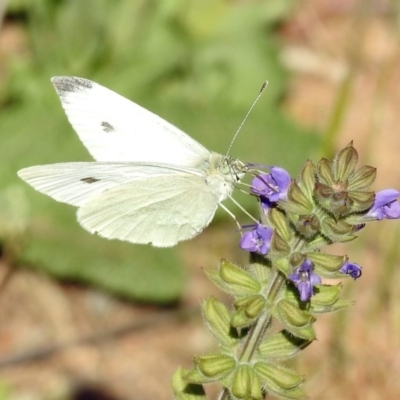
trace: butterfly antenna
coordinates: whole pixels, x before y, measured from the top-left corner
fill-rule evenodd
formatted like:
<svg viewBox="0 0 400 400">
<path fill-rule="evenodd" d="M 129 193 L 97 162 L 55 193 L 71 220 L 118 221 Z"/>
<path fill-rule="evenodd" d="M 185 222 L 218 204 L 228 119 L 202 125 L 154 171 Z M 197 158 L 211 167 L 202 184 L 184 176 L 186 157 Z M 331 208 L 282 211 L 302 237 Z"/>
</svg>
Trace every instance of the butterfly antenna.
<svg viewBox="0 0 400 400">
<path fill-rule="evenodd" d="M 237 130 L 229 146 L 228 150 L 226 154 L 227 158 L 229 154 L 233 144 L 235 140 L 242 128 L 248 117 L 256 104 L 261 96 L 268 85 L 268 81 L 265 81 L 262 86 L 256 98 L 253 102 L 247 113 L 244 118 Z"/>
</svg>

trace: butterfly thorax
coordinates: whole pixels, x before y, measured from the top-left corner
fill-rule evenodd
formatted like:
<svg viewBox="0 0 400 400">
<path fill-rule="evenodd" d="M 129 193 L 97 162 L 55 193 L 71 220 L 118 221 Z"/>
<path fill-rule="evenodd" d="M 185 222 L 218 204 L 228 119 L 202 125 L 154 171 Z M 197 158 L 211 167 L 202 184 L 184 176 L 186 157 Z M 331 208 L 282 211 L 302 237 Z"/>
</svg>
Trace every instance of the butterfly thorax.
<svg viewBox="0 0 400 400">
<path fill-rule="evenodd" d="M 230 196 L 234 188 L 234 184 L 241 180 L 245 173 L 245 167 L 243 163 L 230 157 L 227 157 L 217 153 L 211 152 L 208 160 L 204 162 L 202 167 L 206 174 L 206 183 L 211 187 L 212 191 L 218 198 L 219 202 Z"/>
</svg>

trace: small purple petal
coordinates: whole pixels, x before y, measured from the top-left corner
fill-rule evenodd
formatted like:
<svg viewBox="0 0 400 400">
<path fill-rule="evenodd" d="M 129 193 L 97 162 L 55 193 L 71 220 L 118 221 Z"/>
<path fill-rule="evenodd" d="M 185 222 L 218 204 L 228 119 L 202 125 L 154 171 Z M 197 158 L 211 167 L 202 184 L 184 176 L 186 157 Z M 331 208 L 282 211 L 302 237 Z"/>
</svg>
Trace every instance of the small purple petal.
<svg viewBox="0 0 400 400">
<path fill-rule="evenodd" d="M 273 233 L 273 229 L 269 227 L 262 225 L 255 225 L 253 229 L 244 233 L 242 236 L 240 243 L 240 247 L 244 250 L 252 252 L 256 252 L 265 255 L 269 251 L 271 240 Z"/>
<path fill-rule="evenodd" d="M 384 219 L 385 217 L 389 219 L 396 219 L 400 218 L 400 205 L 397 199 L 400 195 L 400 192 L 394 189 L 386 189 L 376 193 L 375 198 L 374 204 L 366 215 L 367 217 L 371 217 L 375 219 L 380 220 Z"/>
<path fill-rule="evenodd" d="M 286 192 L 288 187 L 291 182 L 291 177 L 289 173 L 285 170 L 283 168 L 275 167 L 271 167 L 270 171 L 273 179 L 276 183 L 282 193 L 284 192 L 286 196 Z"/>
<path fill-rule="evenodd" d="M 251 191 L 255 194 L 261 197 L 263 200 L 262 204 L 264 208 L 270 208 L 270 202 L 274 203 L 281 199 L 285 199 L 287 194 L 287 190 L 289 185 L 291 181 L 291 177 L 287 171 L 281 168 L 277 167 L 270 167 L 270 173 L 266 174 L 260 174 L 254 178 L 251 184 Z"/>
<path fill-rule="evenodd" d="M 340 269 L 340 273 L 341 272 L 344 274 L 350 275 L 354 280 L 358 279 L 362 274 L 362 267 L 355 263 L 349 263 L 347 260 Z"/>
<path fill-rule="evenodd" d="M 289 275 L 289 279 L 295 284 L 299 292 L 301 301 L 308 301 L 314 293 L 313 286 L 317 285 L 321 283 L 321 278 L 317 275 L 313 273 L 313 267 L 312 262 L 307 258 L 296 270 L 293 274 Z"/>
<path fill-rule="evenodd" d="M 269 185 L 270 185 L 270 174 L 260 174 L 253 179 L 251 185 L 251 191 L 255 194 L 259 195 L 260 196 L 267 196 L 271 189 Z"/>
</svg>

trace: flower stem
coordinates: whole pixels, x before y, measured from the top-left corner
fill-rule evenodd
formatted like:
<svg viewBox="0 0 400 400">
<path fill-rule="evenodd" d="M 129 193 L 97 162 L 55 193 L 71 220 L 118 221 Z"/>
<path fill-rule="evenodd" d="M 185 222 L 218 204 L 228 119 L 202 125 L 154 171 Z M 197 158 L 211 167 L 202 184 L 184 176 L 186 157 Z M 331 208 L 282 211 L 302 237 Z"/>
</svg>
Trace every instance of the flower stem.
<svg viewBox="0 0 400 400">
<path fill-rule="evenodd" d="M 274 303 L 274 300 L 285 282 L 285 277 L 276 269 L 272 278 L 272 283 L 268 289 L 268 291 L 265 295 L 266 299 L 266 309 L 265 311 L 251 328 L 247 336 L 239 358 L 239 362 L 250 362 L 252 357 L 264 335 L 271 321 L 272 310 L 271 308 Z M 221 400 L 225 400 L 229 398 L 229 392 L 227 388 L 224 388 L 218 399 Z"/>
</svg>

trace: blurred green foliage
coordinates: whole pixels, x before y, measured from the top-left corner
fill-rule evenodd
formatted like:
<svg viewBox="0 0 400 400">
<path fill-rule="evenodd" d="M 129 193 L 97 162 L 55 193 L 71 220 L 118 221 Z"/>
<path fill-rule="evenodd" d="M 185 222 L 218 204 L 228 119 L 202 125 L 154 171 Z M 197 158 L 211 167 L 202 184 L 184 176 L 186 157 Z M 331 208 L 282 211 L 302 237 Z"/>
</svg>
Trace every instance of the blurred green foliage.
<svg viewBox="0 0 400 400">
<path fill-rule="evenodd" d="M 9 23 L 19 28 L 25 44 L 24 51 L 10 52 L 4 61 L 0 85 L 0 130 L 2 134 L 0 174 L 0 222 L 5 221 L 0 228 L 1 237 L 6 246 L 18 241 L 16 256 L 26 264 L 42 269 L 56 276 L 93 283 L 120 294 L 143 301 L 168 302 L 178 298 L 185 280 L 174 249 L 157 249 L 102 239 L 88 234 L 76 222 L 73 208 L 56 202 L 34 191 L 16 177 L 16 171 L 23 167 L 54 162 L 91 160 L 69 125 L 49 80 L 53 75 L 77 75 L 96 81 L 135 101 L 177 125 L 210 149 L 224 153 L 233 135 L 264 81 L 268 79 L 269 87 L 253 111 L 233 147 L 232 154 L 242 160 L 286 167 L 294 173 L 318 146 L 316 135 L 297 126 L 280 112 L 279 103 L 284 95 L 288 76 L 279 63 L 279 41 L 275 33 L 276 26 L 290 13 L 293 2 L 288 0 L 234 2 L 226 0 L 171 0 L 167 1 L 149 0 L 45 0 L 38 2 L 27 0 L 12 0 L 6 13 L 15 17 Z M 243 200 L 246 207 L 254 207 L 249 196 Z"/>
</svg>

